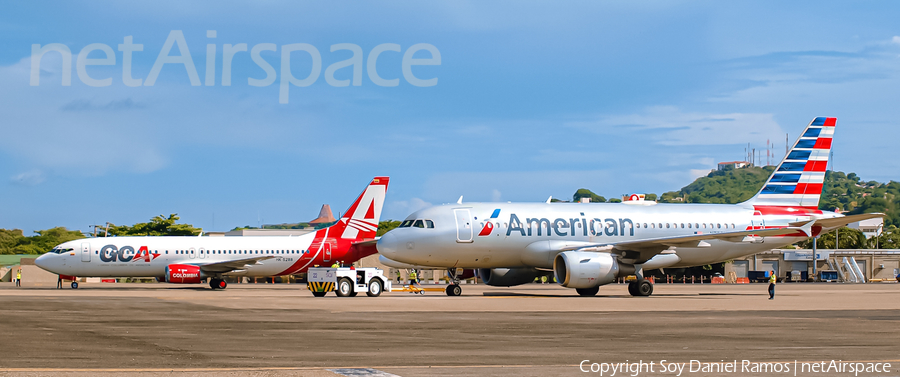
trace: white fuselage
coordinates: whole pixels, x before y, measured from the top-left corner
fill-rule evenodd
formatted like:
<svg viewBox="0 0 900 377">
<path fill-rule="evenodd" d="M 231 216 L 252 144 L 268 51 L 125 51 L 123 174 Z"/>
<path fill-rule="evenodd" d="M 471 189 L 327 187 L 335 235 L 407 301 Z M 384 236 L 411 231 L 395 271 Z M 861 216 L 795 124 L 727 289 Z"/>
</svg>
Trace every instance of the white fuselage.
<svg viewBox="0 0 900 377">
<path fill-rule="evenodd" d="M 618 203 L 473 203 L 440 205 L 424 209 L 410 215 L 406 220 L 430 220 L 434 228 L 409 226 L 390 231 L 379 240 L 377 248 L 387 259 L 412 265 L 446 268 L 512 268 L 519 267 L 552 268 L 555 255 L 562 249 L 572 249 L 582 245 L 612 243 L 699 234 L 736 232 L 745 230 L 787 227 L 790 222 L 808 221 L 811 217 L 807 212 L 799 211 L 795 214 L 764 215 L 750 206 L 715 204 L 659 204 L 652 202 L 639 202 L 632 204 Z M 675 247 L 678 258 L 656 267 L 687 267 L 721 262 L 790 244 L 807 237 L 780 236 L 776 237 L 747 237 L 737 242 L 710 240 L 697 247 Z M 823 215 L 816 210 L 818 217 L 834 215 Z"/>
<path fill-rule="evenodd" d="M 228 273 L 226 275 L 257 276 L 270 276 L 282 274 L 305 272 L 306 268 L 316 264 L 330 263 L 343 255 L 331 254 L 334 246 L 324 241 L 313 245 L 316 232 L 296 237 L 122 237 L 92 238 L 70 241 L 60 245 L 52 252 L 41 256 L 35 261 L 40 267 L 57 274 L 85 277 L 159 277 L 165 275 L 166 266 L 173 264 L 189 264 L 196 265 L 267 256 L 273 257 Z"/>
</svg>

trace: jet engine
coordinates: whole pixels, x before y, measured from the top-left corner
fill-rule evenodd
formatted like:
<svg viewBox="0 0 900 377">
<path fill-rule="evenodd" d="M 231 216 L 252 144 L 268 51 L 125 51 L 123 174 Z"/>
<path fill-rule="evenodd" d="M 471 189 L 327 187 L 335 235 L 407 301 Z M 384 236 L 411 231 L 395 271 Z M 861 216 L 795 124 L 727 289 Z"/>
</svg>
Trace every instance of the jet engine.
<svg viewBox="0 0 900 377">
<path fill-rule="evenodd" d="M 533 282 L 535 278 L 541 275 L 541 272 L 532 268 L 497 268 L 489 269 L 487 268 L 477 269 L 478 276 L 483 280 L 485 284 L 492 286 L 502 286 L 509 287 Z"/>
<path fill-rule="evenodd" d="M 557 280 L 562 286 L 570 288 L 592 288 L 607 284 L 614 282 L 619 273 L 620 267 L 615 257 L 608 253 L 604 253 L 577 251 L 567 251 L 558 254 L 554 260 L 554 272 Z"/>
<path fill-rule="evenodd" d="M 194 284 L 201 283 L 202 278 L 206 277 L 204 273 L 201 271 L 199 266 L 180 264 L 171 264 L 166 267 L 165 281 L 169 283 L 182 284 Z"/>
</svg>

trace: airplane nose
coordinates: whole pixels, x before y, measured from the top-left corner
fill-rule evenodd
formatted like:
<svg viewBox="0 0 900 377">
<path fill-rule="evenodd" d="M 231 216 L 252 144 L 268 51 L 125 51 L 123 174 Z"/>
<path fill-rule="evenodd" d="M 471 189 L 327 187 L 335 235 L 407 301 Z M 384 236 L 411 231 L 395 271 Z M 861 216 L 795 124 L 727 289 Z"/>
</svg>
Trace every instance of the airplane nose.
<svg viewBox="0 0 900 377">
<path fill-rule="evenodd" d="M 376 247 L 379 253 L 389 258 L 397 254 L 398 249 L 397 245 L 398 239 L 394 232 L 388 232 L 382 236 L 377 243 Z"/>
<path fill-rule="evenodd" d="M 34 264 L 43 269 L 46 269 L 46 263 L 48 260 L 48 254 L 44 254 L 35 259 Z"/>
</svg>

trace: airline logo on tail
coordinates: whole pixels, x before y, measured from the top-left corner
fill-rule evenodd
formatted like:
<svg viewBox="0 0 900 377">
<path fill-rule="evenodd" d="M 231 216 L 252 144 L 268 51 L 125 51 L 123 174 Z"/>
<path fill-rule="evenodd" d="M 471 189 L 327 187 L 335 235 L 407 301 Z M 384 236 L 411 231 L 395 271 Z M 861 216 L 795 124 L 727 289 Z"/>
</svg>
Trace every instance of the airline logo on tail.
<svg viewBox="0 0 900 377">
<path fill-rule="evenodd" d="M 344 225 L 344 229 L 340 237 L 345 239 L 374 238 L 377 230 L 387 188 L 389 178 L 385 177 L 378 177 L 373 180 L 363 193 L 339 221 Z"/>
<path fill-rule="evenodd" d="M 817 117 L 807 127 L 758 194 L 750 201 L 754 205 L 787 206 L 797 206 L 816 210 L 822 190 L 836 123 L 836 118 Z"/>
</svg>

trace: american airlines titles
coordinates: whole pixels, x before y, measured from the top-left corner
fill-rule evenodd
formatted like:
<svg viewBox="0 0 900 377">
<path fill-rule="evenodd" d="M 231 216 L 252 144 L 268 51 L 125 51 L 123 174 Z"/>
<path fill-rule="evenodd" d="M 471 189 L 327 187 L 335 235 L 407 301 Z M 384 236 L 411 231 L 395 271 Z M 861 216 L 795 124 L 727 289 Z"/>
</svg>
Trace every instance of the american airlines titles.
<svg viewBox="0 0 900 377">
<path fill-rule="evenodd" d="M 615 219 L 611 218 L 602 219 L 598 218 L 589 219 L 584 217 L 576 218 L 558 218 L 551 220 L 547 218 L 526 218 L 524 224 L 515 213 L 511 213 L 506 234 L 507 237 L 514 233 L 523 236 L 542 236 L 544 228 L 547 236 L 604 236 L 634 236 L 634 222 L 628 218 Z"/>
</svg>

